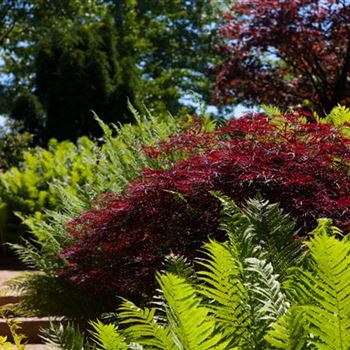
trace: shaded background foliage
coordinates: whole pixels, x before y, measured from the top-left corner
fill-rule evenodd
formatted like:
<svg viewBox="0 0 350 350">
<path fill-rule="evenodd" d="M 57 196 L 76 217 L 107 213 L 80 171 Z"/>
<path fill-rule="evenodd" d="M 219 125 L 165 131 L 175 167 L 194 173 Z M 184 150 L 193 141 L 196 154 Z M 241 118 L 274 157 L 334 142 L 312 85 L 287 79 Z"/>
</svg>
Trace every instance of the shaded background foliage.
<svg viewBox="0 0 350 350">
<path fill-rule="evenodd" d="M 99 136 L 99 130 L 88 111 L 93 110 L 107 121 L 124 122 L 132 120 L 127 109 L 127 98 L 140 107 L 144 102 L 151 111 L 176 113 L 184 106 L 180 98 L 193 90 L 199 96 L 209 99 L 209 87 L 208 68 L 216 56 L 211 49 L 216 25 L 213 17 L 219 12 L 217 4 L 210 0 L 155 2 L 145 0 L 89 1 L 63 0 L 59 2 L 32 0 L 27 2 L 5 1 L 0 7 L 0 13 L 7 23 L 6 28 L 1 28 L 1 55 L 3 60 L 1 88 L 2 94 L 1 112 L 23 122 L 21 129 L 36 134 L 35 141 L 44 144 L 52 137 L 75 140 L 82 135 Z"/>
</svg>

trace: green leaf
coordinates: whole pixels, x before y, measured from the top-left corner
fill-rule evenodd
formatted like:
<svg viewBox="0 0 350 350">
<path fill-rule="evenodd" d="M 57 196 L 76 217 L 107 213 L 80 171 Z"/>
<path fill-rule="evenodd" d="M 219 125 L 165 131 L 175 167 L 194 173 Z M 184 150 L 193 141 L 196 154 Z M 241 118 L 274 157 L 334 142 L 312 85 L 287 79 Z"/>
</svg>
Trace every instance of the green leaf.
<svg viewBox="0 0 350 350">
<path fill-rule="evenodd" d="M 209 317 L 210 309 L 201 305 L 201 298 L 198 297 L 196 289 L 185 281 L 185 279 L 172 274 L 161 275 L 157 274 L 157 280 L 163 293 L 168 306 L 166 311 L 173 340 L 177 349 L 195 350 L 207 350 L 211 349 L 222 350 L 227 349 L 228 343 L 224 341 L 224 337 L 221 333 L 216 331 L 216 327 L 215 320 Z"/>
<path fill-rule="evenodd" d="M 117 326 L 113 324 L 109 324 L 105 325 L 100 321 L 95 322 L 90 322 L 94 330 L 92 334 L 97 344 L 99 349 L 108 350 L 126 350 L 128 347 L 124 337 L 119 332 Z"/>
</svg>

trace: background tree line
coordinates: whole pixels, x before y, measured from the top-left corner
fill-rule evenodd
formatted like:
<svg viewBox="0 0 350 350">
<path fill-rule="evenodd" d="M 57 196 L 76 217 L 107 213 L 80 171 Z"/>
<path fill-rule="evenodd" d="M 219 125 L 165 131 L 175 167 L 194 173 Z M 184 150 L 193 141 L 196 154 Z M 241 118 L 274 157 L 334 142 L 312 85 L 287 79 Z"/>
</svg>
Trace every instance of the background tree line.
<svg viewBox="0 0 350 350">
<path fill-rule="evenodd" d="M 290 107 L 308 106 L 321 117 L 326 115 L 338 104 L 348 105 L 350 100 L 350 0 L 271 0 L 267 1 L 253 0 L 238 1 L 232 0 L 169 0 L 165 1 L 143 0 L 1 0 L 0 5 L 0 43 L 1 49 L 0 114 L 10 116 L 16 130 L 34 134 L 34 142 L 44 144 L 51 138 L 76 140 L 80 135 L 99 136 L 99 128 L 92 118 L 91 109 L 108 122 L 128 122 L 132 119 L 127 106 L 128 98 L 139 110 L 144 106 L 157 113 L 167 111 L 176 114 L 182 109 L 190 109 L 183 102 L 191 92 L 207 103 L 213 103 L 223 110 L 228 106 L 243 104 L 250 106 L 273 104 L 284 110 Z"/>
<path fill-rule="evenodd" d="M 27 131 L 35 135 L 36 142 L 45 144 L 50 137 L 73 140 L 82 135 L 97 136 L 100 129 L 92 118 L 91 109 L 108 122 L 127 122 L 132 119 L 126 104 L 128 99 L 139 108 L 144 104 L 152 111 L 169 111 L 176 114 L 183 106 L 179 98 L 191 90 L 208 100 L 209 90 L 208 69 L 215 61 L 215 54 L 211 55 L 216 23 L 214 19 L 219 8 L 212 0 L 182 0 L 160 1 L 138 0 L 64 0 L 53 1 L 44 0 L 3 0 L 0 6 L 0 29 L 1 61 L 0 113 L 9 116 L 14 120 L 19 131 Z"/>
</svg>

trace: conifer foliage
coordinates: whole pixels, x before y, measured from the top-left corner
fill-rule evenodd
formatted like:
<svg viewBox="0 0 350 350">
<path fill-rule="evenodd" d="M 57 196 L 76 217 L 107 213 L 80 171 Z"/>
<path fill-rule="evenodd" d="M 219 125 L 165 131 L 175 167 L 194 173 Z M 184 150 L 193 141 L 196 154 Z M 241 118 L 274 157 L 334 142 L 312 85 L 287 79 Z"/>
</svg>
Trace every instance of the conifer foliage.
<svg viewBox="0 0 350 350">
<path fill-rule="evenodd" d="M 176 152 L 183 146 L 189 158 L 177 162 L 168 169 L 158 170 L 146 169 L 140 178 L 131 182 L 127 189 L 119 195 L 107 194 L 95 203 L 95 207 L 69 223 L 68 228 L 74 242 L 60 255 L 66 262 L 60 274 L 75 286 L 96 294 L 105 293 L 134 297 L 139 294 L 141 285 L 152 287 L 153 272 L 160 267 L 163 257 L 171 251 L 191 257 L 208 237 L 224 238 L 219 228 L 220 202 L 210 191 L 219 191 L 241 204 L 246 198 L 259 194 L 271 201 L 281 203 L 281 207 L 295 219 L 302 235 L 315 226 L 318 217 L 331 217 L 342 230 L 349 227 L 350 177 L 348 173 L 348 165 L 350 160 L 349 145 L 350 140 L 341 129 L 329 124 L 309 124 L 299 114 L 276 117 L 273 122 L 263 115 L 249 115 L 239 120 L 232 120 L 211 134 L 210 143 L 203 141 L 203 133 L 193 133 L 185 143 L 177 142 L 183 135 L 169 139 L 168 147 L 156 146 L 150 154 L 157 159 L 173 145 Z M 193 152 L 188 152 L 188 145 L 193 145 Z"/>
</svg>

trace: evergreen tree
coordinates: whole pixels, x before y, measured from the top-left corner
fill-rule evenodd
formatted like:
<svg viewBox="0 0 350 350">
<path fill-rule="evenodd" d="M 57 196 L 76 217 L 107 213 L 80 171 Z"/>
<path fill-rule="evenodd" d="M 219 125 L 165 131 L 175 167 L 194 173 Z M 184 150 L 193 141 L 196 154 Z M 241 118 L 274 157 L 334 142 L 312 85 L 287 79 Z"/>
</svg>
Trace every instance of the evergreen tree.
<svg viewBox="0 0 350 350">
<path fill-rule="evenodd" d="M 126 122 L 131 120 L 127 108 L 127 98 L 134 104 L 137 86 L 137 72 L 134 62 L 123 59 L 119 51 L 120 40 L 111 22 L 106 22 L 85 26 L 77 26 L 69 36 L 59 31 L 53 34 L 42 46 L 36 55 L 36 78 L 35 82 L 36 93 L 46 110 L 46 136 L 61 139 L 75 139 L 81 135 L 98 135 L 99 127 L 92 117 L 92 110 L 102 117 L 107 122 Z"/>
</svg>

